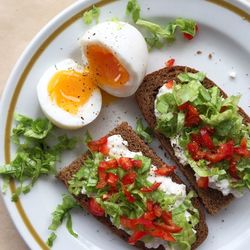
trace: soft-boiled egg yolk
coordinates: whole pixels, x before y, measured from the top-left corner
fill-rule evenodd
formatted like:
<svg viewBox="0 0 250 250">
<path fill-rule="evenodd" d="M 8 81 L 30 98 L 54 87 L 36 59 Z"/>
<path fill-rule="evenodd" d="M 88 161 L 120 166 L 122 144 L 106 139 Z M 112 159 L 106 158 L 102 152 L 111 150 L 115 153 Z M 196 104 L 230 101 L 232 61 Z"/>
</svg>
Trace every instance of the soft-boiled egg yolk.
<svg viewBox="0 0 250 250">
<path fill-rule="evenodd" d="M 50 81 L 48 85 L 48 92 L 51 98 L 59 107 L 72 114 L 78 114 L 78 109 L 88 101 L 91 95 L 95 88 L 95 85 L 88 75 L 83 73 L 72 70 L 61 70 L 54 74 Z"/>
<path fill-rule="evenodd" d="M 128 82 L 129 78 L 129 73 L 125 68 L 113 54 L 112 52 L 105 48 L 96 44 L 88 45 L 86 55 L 89 65 L 89 72 L 92 78 L 96 84 L 101 85 L 106 85 L 115 88 L 119 88 L 123 85 Z"/>
<path fill-rule="evenodd" d="M 89 73 L 95 84 L 108 93 L 117 97 L 127 97 L 133 95 L 136 91 L 141 83 L 145 75 L 147 67 L 148 55 L 147 45 L 143 36 L 137 29 L 128 23 L 118 21 L 116 22 L 109 21 L 100 23 L 86 31 L 81 40 L 81 45 L 84 63 L 89 65 Z"/>
</svg>

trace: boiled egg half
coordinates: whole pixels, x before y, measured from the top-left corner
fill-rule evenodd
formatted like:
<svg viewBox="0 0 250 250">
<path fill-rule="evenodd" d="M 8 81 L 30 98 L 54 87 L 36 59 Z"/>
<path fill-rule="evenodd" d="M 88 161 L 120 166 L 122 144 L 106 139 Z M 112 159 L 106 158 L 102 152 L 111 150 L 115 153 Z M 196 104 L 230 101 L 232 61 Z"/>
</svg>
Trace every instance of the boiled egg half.
<svg viewBox="0 0 250 250">
<path fill-rule="evenodd" d="M 37 86 L 37 94 L 40 105 L 45 115 L 58 127 L 68 129 L 75 129 L 83 127 L 93 121 L 98 115 L 101 109 L 102 103 L 102 98 L 100 90 L 90 78 L 88 74 L 84 70 L 84 68 L 71 59 L 67 59 L 60 62 L 49 68 L 42 76 Z"/>
<path fill-rule="evenodd" d="M 84 60 L 89 70 L 86 70 L 81 66 L 71 59 L 67 59 L 54 65 L 47 70 L 41 78 L 37 86 L 37 92 L 40 105 L 45 114 L 56 126 L 67 129 L 75 129 L 80 128 L 90 123 L 97 117 L 100 112 L 102 104 L 102 97 L 99 87 L 110 94 L 119 97 L 128 97 L 135 93 L 142 81 L 146 72 L 148 57 L 148 52 L 146 43 L 142 35 L 136 28 L 125 22 L 119 22 L 107 21 L 99 24 L 93 27 L 86 32 L 81 39 L 81 48 Z"/>
<path fill-rule="evenodd" d="M 108 21 L 99 24 L 93 27 L 86 32 L 81 39 L 81 45 L 84 62 L 88 64 L 89 69 L 89 73 L 95 84 L 110 94 L 119 97 L 128 97 L 135 93 L 145 76 L 148 58 L 148 49 L 144 38 L 138 30 L 128 23 L 117 21 Z"/>
</svg>

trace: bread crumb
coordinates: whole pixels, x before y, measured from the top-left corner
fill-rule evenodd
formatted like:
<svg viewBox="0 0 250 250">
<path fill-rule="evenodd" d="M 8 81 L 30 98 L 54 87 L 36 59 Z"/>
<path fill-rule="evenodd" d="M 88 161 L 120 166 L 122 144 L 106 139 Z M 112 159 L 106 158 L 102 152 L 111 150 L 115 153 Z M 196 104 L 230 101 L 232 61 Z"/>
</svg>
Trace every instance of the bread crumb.
<svg viewBox="0 0 250 250">
<path fill-rule="evenodd" d="M 236 72 L 235 71 L 231 71 L 230 73 L 229 71 L 229 77 L 233 79 L 237 78 L 236 77 Z"/>
</svg>

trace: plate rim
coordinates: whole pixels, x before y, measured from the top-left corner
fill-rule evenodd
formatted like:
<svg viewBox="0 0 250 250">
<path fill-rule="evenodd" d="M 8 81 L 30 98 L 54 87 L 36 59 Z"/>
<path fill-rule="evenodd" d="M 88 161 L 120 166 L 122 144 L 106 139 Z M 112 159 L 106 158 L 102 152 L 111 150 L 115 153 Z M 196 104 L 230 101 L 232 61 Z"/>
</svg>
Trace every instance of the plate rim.
<svg viewBox="0 0 250 250">
<path fill-rule="evenodd" d="M 62 11 L 44 26 L 30 42 L 17 61 L 11 72 L 3 91 L 0 103 L 0 113 L 7 112 L 7 118 L 3 123 L 3 127 L 0 126 L 1 131 L 3 131 L 4 153 L 5 164 L 10 161 L 10 133 L 13 115 L 17 100 L 25 80 L 36 61 L 51 42 L 64 30 L 71 24 L 80 17 L 82 13 L 90 8 L 94 4 L 100 7 L 106 5 L 115 1 L 116 0 L 103 0 L 99 1 L 95 0 L 81 0 L 72 4 Z M 2 195 L 5 206 L 13 222 L 13 223 L 27 245 L 32 249 L 37 248 L 38 245 L 42 249 L 49 249 L 45 242 L 41 238 L 32 225 L 22 206 L 20 199 L 15 205 L 16 210 L 12 211 L 11 207 L 13 204 Z M 238 0 L 237 5 L 232 1 L 208 0 L 206 1 L 227 9 L 242 17 L 244 17 L 246 21 L 250 22 L 250 14 L 247 13 L 245 9 L 250 10 L 250 2 Z M 12 193 L 15 189 L 15 183 L 13 180 L 10 184 L 10 189 Z M 10 99 L 7 93 L 13 93 L 11 97 Z M 7 103 L 7 108 L 4 109 L 4 104 Z M 23 69 L 21 65 L 25 65 Z M 14 89 L 10 89 L 13 87 L 14 85 Z"/>
</svg>

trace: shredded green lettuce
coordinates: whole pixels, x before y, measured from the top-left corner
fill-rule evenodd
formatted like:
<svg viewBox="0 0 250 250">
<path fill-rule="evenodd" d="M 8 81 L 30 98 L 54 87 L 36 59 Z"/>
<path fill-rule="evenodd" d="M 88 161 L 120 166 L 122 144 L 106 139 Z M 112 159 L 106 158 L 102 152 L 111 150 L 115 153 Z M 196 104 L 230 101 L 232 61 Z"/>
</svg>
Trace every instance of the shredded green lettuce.
<svg viewBox="0 0 250 250">
<path fill-rule="evenodd" d="M 159 24 L 142 19 L 140 13 L 141 9 L 137 1 L 138 0 L 129 0 L 127 4 L 126 12 L 127 16 L 132 16 L 133 21 L 138 27 L 143 29 L 147 32 L 149 36 L 145 38 L 146 41 L 150 49 L 153 48 L 161 48 L 167 40 L 167 42 L 172 42 L 175 38 L 175 34 L 177 27 L 183 33 L 190 34 L 188 35 L 195 36 L 196 32 L 196 23 L 193 19 L 177 18 L 169 22 L 167 25 L 163 26 L 159 25 Z"/>
<path fill-rule="evenodd" d="M 191 73 L 187 72 L 185 73 L 181 73 L 178 75 L 178 79 L 179 79 L 181 83 L 187 83 L 192 81 L 196 81 L 201 82 L 203 81 L 206 75 L 204 72 Z"/>
<path fill-rule="evenodd" d="M 181 226 L 183 228 L 181 232 L 179 233 L 174 234 L 174 236 L 178 243 L 172 243 L 171 246 L 183 250 L 188 250 L 192 248 L 192 244 L 196 241 L 196 237 L 193 231 L 193 228 L 198 224 L 199 220 L 199 213 L 197 209 L 192 206 L 192 204 L 191 199 L 196 196 L 194 192 L 190 191 L 183 203 L 172 211 L 173 221 L 177 224 Z M 189 216 L 188 221 L 186 217 L 186 216 L 188 215 Z"/>
<path fill-rule="evenodd" d="M 225 175 L 226 173 L 227 172 L 223 169 L 217 168 L 215 167 L 207 168 L 207 164 L 205 160 L 201 160 L 197 162 L 191 159 L 188 159 L 188 162 L 192 168 L 195 172 L 196 173 L 201 177 L 208 177 L 217 175 L 217 176 L 221 175 Z"/>
<path fill-rule="evenodd" d="M 53 231 L 49 236 L 46 242 L 46 244 L 50 247 L 52 247 L 55 240 L 56 240 L 57 236 Z"/>
<path fill-rule="evenodd" d="M 136 130 L 135 130 L 137 134 L 138 135 L 148 144 L 152 143 L 153 139 L 152 134 L 152 130 L 148 127 L 144 127 L 142 121 L 142 119 L 138 119 L 136 125 Z"/>
<path fill-rule="evenodd" d="M 22 135 L 28 138 L 40 139 L 44 139 L 48 134 L 51 130 L 53 126 L 50 121 L 45 118 L 39 118 L 34 120 L 26 116 L 19 114 L 15 113 L 14 115 L 14 119 L 18 122 L 18 125 L 13 129 L 12 133 L 12 137 L 14 137 L 14 141 L 18 144 L 19 140 L 17 139 Z"/>
<path fill-rule="evenodd" d="M 78 205 L 73 197 L 69 195 L 63 195 L 63 197 L 62 204 L 60 204 L 57 206 L 55 210 L 52 214 L 52 221 L 50 227 L 49 225 L 49 230 L 54 231 L 56 231 L 58 228 L 62 223 L 64 219 L 67 219 L 66 226 L 67 229 L 69 233 L 75 237 L 78 237 L 78 235 L 73 231 L 72 226 L 72 219 L 70 213 L 70 211 L 74 208 L 78 207 Z M 52 246 L 53 243 L 56 238 L 56 234 L 53 232 L 52 232 L 49 237 L 47 241 L 48 246 Z"/>
<path fill-rule="evenodd" d="M 93 5 L 91 9 L 87 11 L 84 12 L 82 17 L 85 24 L 89 25 L 90 24 L 95 20 L 97 24 L 99 20 L 100 10 L 100 8 L 99 8 L 94 5 Z"/>
<path fill-rule="evenodd" d="M 4 177 L 3 180 L 2 193 L 5 194 L 7 190 L 9 185 L 10 179 L 9 177 Z"/>
<path fill-rule="evenodd" d="M 95 192 L 96 188 L 95 187 L 98 181 L 98 168 L 99 164 L 103 159 L 103 155 L 99 153 L 93 153 L 84 161 L 84 165 L 83 166 L 76 174 L 74 174 L 72 179 L 68 182 L 69 184 L 69 192 L 77 196 L 81 193 L 83 186 L 87 191 L 91 192 Z"/>
<path fill-rule="evenodd" d="M 49 229 L 53 231 L 57 230 L 58 227 L 62 224 L 63 220 L 69 211 L 73 208 L 78 206 L 76 202 L 72 196 L 68 195 L 63 195 L 63 199 L 62 204 L 59 204 L 56 208 L 54 212 L 52 214 L 52 222 L 50 226 L 49 225 Z"/>
<path fill-rule="evenodd" d="M 196 32 L 195 25 L 196 27 L 196 23 L 194 20 L 181 18 L 178 18 L 170 22 L 164 27 L 160 26 L 161 25 L 146 20 L 140 19 L 137 20 L 136 23 L 138 26 L 146 30 L 150 35 L 146 40 L 151 48 L 154 47 L 161 47 L 164 43 L 165 41 L 170 42 L 174 41 L 175 37 L 176 29 L 179 28 L 182 33 L 186 33 L 195 36 Z"/>
<path fill-rule="evenodd" d="M 87 145 L 91 140 L 92 142 L 92 137 L 89 132 L 90 131 L 86 131 L 85 135 L 84 133 L 83 143 L 86 147 Z"/>
<path fill-rule="evenodd" d="M 70 234 L 76 238 L 78 237 L 78 234 L 74 232 L 73 228 L 72 227 L 72 218 L 70 213 L 67 213 L 67 214 L 66 218 L 67 216 L 66 227 L 67 229 Z"/>
<path fill-rule="evenodd" d="M 131 14 L 133 20 L 136 24 L 136 22 L 140 17 L 140 9 L 141 11 L 139 4 L 138 5 L 137 0 L 129 0 L 127 4 L 126 13 L 129 16 Z"/>
<path fill-rule="evenodd" d="M 51 123 L 45 118 L 32 119 L 23 115 L 15 114 L 15 118 L 17 122 L 16 126 L 12 131 L 12 136 L 17 147 L 17 151 L 13 160 L 8 164 L 0 166 L 0 174 L 3 178 L 8 179 L 12 178 L 20 182 L 20 185 L 12 197 L 13 202 L 17 200 L 21 193 L 28 193 L 41 175 L 56 174 L 56 163 L 60 158 L 60 154 L 66 150 L 69 150 L 74 148 L 77 142 L 76 138 L 69 138 L 65 135 L 57 137 L 57 142 L 53 145 L 49 144 L 47 140 L 53 127 Z M 4 188 L 6 190 L 6 184 Z"/>
</svg>

